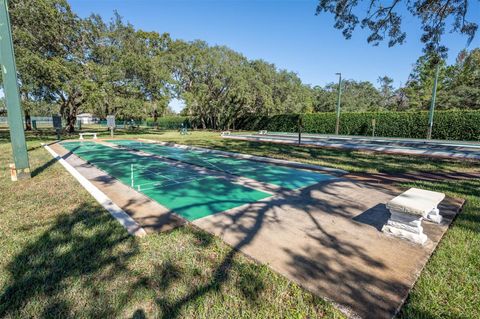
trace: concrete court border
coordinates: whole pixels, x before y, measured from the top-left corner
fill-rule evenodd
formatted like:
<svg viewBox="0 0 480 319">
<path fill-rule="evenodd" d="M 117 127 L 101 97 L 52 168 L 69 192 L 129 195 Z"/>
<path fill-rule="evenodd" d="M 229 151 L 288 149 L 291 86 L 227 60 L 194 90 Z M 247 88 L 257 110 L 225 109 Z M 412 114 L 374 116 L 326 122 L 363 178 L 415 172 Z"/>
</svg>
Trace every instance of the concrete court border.
<svg viewBox="0 0 480 319">
<path fill-rule="evenodd" d="M 351 135 L 318 134 L 314 133 L 302 133 L 302 137 L 322 140 L 323 139 L 362 141 L 366 141 L 382 143 L 403 143 L 406 145 L 423 145 L 444 146 L 455 147 L 476 148 L 480 148 L 480 142 L 474 141 L 469 141 L 441 140 L 433 139 L 429 140 L 425 139 L 405 138 L 388 137 Z M 268 132 L 265 136 L 272 136 L 297 137 L 299 133 L 275 132 Z M 261 135 L 257 133 L 247 133 L 250 134 Z M 238 134 L 242 136 L 242 133 Z"/>
<path fill-rule="evenodd" d="M 445 198 L 440 207 L 444 222 L 440 225 L 424 221 L 422 226 L 429 239 L 423 247 L 381 232 L 382 219 L 387 220 L 389 213 L 384 204 L 402 191 L 392 185 L 368 185 L 348 179 L 339 179 L 334 181 L 317 184 L 295 193 L 281 194 L 196 220 L 191 223 L 221 238 L 229 245 L 260 263 L 264 264 L 313 293 L 333 303 L 350 318 L 392 318 L 398 313 L 427 262 L 453 220 L 463 206 L 464 200 Z"/>
<path fill-rule="evenodd" d="M 312 164 L 303 163 L 294 161 L 285 160 L 266 157 L 252 155 L 240 153 L 224 151 L 200 147 L 180 144 L 170 142 L 166 142 L 140 138 L 138 139 L 130 139 L 126 138 L 125 140 L 131 140 L 145 142 L 152 144 L 156 144 L 166 146 L 174 147 L 182 149 L 200 151 L 208 153 L 224 155 L 227 156 L 240 159 L 245 159 L 260 162 L 284 166 L 292 168 L 311 170 L 316 171 L 323 172 L 331 174 L 339 175 L 343 175 L 348 173 L 347 171 L 340 169 L 333 168 Z"/>
<path fill-rule="evenodd" d="M 96 187 L 104 193 L 117 205 L 122 209 L 141 226 L 147 233 L 169 231 L 187 223 L 185 219 L 141 193 L 134 190 L 108 174 L 94 165 L 89 163 L 63 147 L 60 143 L 54 143 L 49 145 L 57 154 L 67 162 L 81 175 L 91 182 Z"/>
<path fill-rule="evenodd" d="M 360 151 L 382 153 L 396 155 L 402 155 L 407 156 L 411 155 L 421 157 L 440 158 L 454 160 L 471 160 L 473 161 L 480 160 L 480 155 L 472 154 L 466 154 L 469 152 L 463 151 L 439 151 L 441 150 L 429 151 L 429 150 L 411 147 L 400 146 L 394 147 L 381 145 L 377 146 L 360 145 L 351 143 L 350 144 L 339 141 L 334 142 L 322 141 L 319 137 L 317 142 L 307 138 L 303 138 L 301 144 L 298 144 L 298 140 L 290 136 L 286 136 L 282 138 L 269 137 L 268 135 L 262 135 L 247 134 L 243 135 L 226 135 L 222 137 L 228 139 L 248 141 L 293 145 L 301 147 L 302 146 L 322 148 L 333 149 L 353 150 Z"/>
<path fill-rule="evenodd" d="M 141 237 L 145 236 L 146 234 L 145 230 L 123 210 L 114 203 L 108 196 L 81 174 L 69 163 L 62 157 L 57 154 L 49 145 L 42 144 L 47 151 L 92 195 L 102 207 L 108 211 L 127 231 L 129 234 Z"/>
<path fill-rule="evenodd" d="M 156 231 L 168 231 L 189 222 L 181 216 L 173 212 L 148 196 L 131 188 L 94 165 L 89 163 L 65 148 L 59 143 L 53 143 L 49 146 L 64 160 L 97 188 L 108 196 L 144 228 L 147 232 Z M 174 167 L 180 168 L 187 168 L 202 174 L 222 178 L 234 183 L 272 195 L 280 192 L 285 193 L 294 193 L 301 190 L 302 188 L 294 190 L 286 190 L 279 186 L 258 181 L 242 176 L 232 175 L 227 173 L 209 169 L 195 165 L 172 160 L 161 156 L 123 147 L 97 139 L 93 142 L 113 148 L 121 149 L 138 155 L 160 160 Z M 63 140 L 69 142 L 73 141 L 78 143 L 78 140 Z M 334 180 L 339 178 L 332 175 Z"/>
<path fill-rule="evenodd" d="M 278 190 L 274 196 L 199 219 L 191 223 L 198 227 L 222 238 L 226 243 L 255 260 L 269 267 L 313 293 L 333 302 L 350 317 L 379 318 L 390 318 L 398 312 L 430 256 L 463 203 L 451 198 L 444 203 L 441 213 L 447 215 L 442 225 L 434 225 L 430 223 L 424 223 L 425 233 L 431 238 L 425 247 L 416 246 L 386 235 L 373 228 L 368 221 L 355 221 L 356 217 L 372 210 L 377 213 L 384 210 L 382 204 L 402 191 L 392 186 L 378 185 L 374 187 L 350 180 L 340 178 L 333 181 L 317 184 L 298 191 L 284 192 Z M 393 291 L 385 292 L 386 298 L 378 294 L 375 287 L 365 287 L 365 291 L 373 290 L 372 295 L 378 297 L 378 304 L 374 303 L 377 298 L 360 298 L 360 304 L 356 304 L 354 300 L 343 298 L 334 292 L 345 293 L 343 282 L 332 282 L 333 278 L 322 274 L 322 270 L 315 263 L 302 261 L 296 263 L 295 268 L 303 268 L 305 273 L 300 276 L 292 267 L 278 252 L 276 245 L 268 231 L 275 231 L 293 244 L 291 251 L 295 251 L 295 243 L 307 239 L 313 254 L 318 253 L 319 247 L 313 247 L 309 236 L 320 237 L 325 235 L 317 231 L 316 227 L 325 228 L 327 238 L 321 238 L 321 247 L 335 253 L 335 259 L 341 260 L 345 258 L 346 251 L 357 259 L 366 258 L 367 263 L 378 263 L 374 257 L 370 258 L 367 253 L 355 253 L 355 250 L 364 251 L 372 242 L 366 245 L 351 244 L 352 240 L 362 242 L 362 231 L 385 247 L 392 245 L 398 247 L 394 251 L 415 253 L 417 257 L 408 256 L 414 267 L 400 267 L 399 281 L 395 283 Z M 258 214 L 258 207 L 270 207 L 261 214 L 267 217 L 267 226 L 253 238 L 249 234 L 239 233 L 238 229 L 250 229 L 252 219 Z M 310 192 L 316 194 L 307 214 L 312 214 L 305 223 L 306 213 L 299 211 L 309 198 L 302 195 Z M 286 232 L 276 228 L 275 222 L 298 223 L 302 226 Z M 334 224 L 354 227 L 353 238 L 349 231 L 338 234 L 331 231 Z M 360 266 L 360 273 L 366 269 L 370 273 L 375 274 L 375 270 L 358 264 L 358 260 L 350 268 L 348 274 L 353 274 Z M 342 203 L 348 200 L 348 207 L 340 209 L 327 196 L 340 196 Z M 348 277 L 342 279 L 357 294 L 362 295 L 360 283 L 357 287 L 351 284 Z M 161 205 L 117 181 L 121 185 L 137 195 L 143 196 L 148 202 L 152 202 L 162 209 Z M 79 170 L 91 170 L 93 166 L 80 160 L 83 164 L 77 165 Z M 139 214 L 133 209 L 132 217 L 141 224 L 145 222 Z M 93 173 L 94 183 L 104 183 L 104 176 L 99 179 Z M 356 190 L 347 194 L 340 194 L 339 189 L 343 191 L 349 187 Z M 267 238 L 266 243 L 274 246 L 267 247 L 257 244 Z M 107 180 L 105 187 L 118 187 Z M 170 217 L 176 216 L 167 210 L 162 212 Z M 387 257 L 398 258 L 397 254 L 392 255 L 385 251 Z M 147 231 L 157 231 L 158 229 L 144 226 Z M 66 160 L 73 161 L 75 156 L 68 156 Z M 318 257 L 318 262 L 323 263 L 322 259 Z M 371 196 L 374 189 L 376 196 Z M 351 252 L 349 247 L 356 247 Z M 181 224 L 188 223 L 184 219 Z M 132 214 L 132 209 L 126 211 Z"/>
</svg>

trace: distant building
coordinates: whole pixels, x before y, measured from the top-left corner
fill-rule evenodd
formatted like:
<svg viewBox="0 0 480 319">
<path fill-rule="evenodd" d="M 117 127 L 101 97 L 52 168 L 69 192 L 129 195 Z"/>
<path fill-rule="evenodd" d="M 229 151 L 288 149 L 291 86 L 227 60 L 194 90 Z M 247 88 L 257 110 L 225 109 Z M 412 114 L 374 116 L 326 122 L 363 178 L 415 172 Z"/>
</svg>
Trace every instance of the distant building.
<svg viewBox="0 0 480 319">
<path fill-rule="evenodd" d="M 91 113 L 82 113 L 77 115 L 77 121 L 79 121 L 83 124 L 93 124 L 98 122 L 98 118 L 97 118 Z"/>
</svg>

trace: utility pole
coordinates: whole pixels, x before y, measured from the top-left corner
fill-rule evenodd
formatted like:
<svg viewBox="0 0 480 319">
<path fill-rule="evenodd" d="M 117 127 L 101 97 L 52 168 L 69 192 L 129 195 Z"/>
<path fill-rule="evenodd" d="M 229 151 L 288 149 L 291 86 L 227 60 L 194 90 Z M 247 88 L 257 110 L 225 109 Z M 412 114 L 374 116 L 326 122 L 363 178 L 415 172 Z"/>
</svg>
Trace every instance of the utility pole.
<svg viewBox="0 0 480 319">
<path fill-rule="evenodd" d="M 335 74 L 339 76 L 338 91 L 337 101 L 336 112 L 336 123 L 335 134 L 337 135 L 339 134 L 340 116 L 340 109 L 341 99 L 342 87 L 341 89 L 342 82 L 342 78 L 341 73 L 337 73 Z"/>
<path fill-rule="evenodd" d="M 435 106 L 437 89 L 437 85 L 438 81 L 439 73 L 440 60 L 438 60 L 436 66 L 435 73 L 435 77 L 433 86 L 431 103 L 429 111 L 428 128 L 427 135 L 427 139 L 431 139 L 433 127 L 433 122 Z"/>
<path fill-rule="evenodd" d="M 7 0 L 0 0 L 0 61 L 3 80 L 3 87 L 7 109 L 8 123 L 10 131 L 10 137 L 12 146 L 14 163 L 15 167 L 11 166 L 12 174 L 12 180 L 30 178 L 30 170 L 22 116 L 22 112 L 20 102 L 15 60 L 13 46 L 11 29 L 8 11 L 8 5 Z"/>
</svg>

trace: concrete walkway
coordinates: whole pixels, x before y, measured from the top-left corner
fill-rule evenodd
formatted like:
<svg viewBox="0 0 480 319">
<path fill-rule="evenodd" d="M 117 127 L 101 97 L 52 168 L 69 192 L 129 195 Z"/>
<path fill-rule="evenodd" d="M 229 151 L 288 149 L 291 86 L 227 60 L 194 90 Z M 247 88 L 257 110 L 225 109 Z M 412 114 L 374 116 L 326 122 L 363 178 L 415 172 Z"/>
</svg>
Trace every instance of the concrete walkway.
<svg viewBox="0 0 480 319">
<path fill-rule="evenodd" d="M 445 200 L 440 209 L 445 221 L 442 226 L 424 222 L 425 231 L 429 239 L 425 246 L 420 246 L 383 234 L 380 229 L 390 216 L 384 204 L 402 191 L 391 187 L 386 188 L 372 187 L 350 180 L 343 180 L 314 186 L 295 193 L 284 194 L 195 221 L 194 224 L 207 231 L 220 237 L 232 246 L 262 263 L 267 264 L 276 271 L 316 294 L 332 301 L 352 317 L 373 318 L 391 318 L 399 310 L 425 264 L 463 202 L 451 199 Z"/>
<path fill-rule="evenodd" d="M 375 179 L 362 182 L 344 178 L 316 185 L 297 191 L 287 191 L 280 189 L 269 189 L 275 196 L 195 221 L 195 225 L 222 238 L 227 243 L 258 261 L 267 264 L 276 271 L 321 297 L 331 300 L 352 317 L 359 316 L 365 318 L 391 318 L 400 308 L 421 271 L 453 218 L 463 204 L 461 200 L 447 199 L 439 207 L 445 221 L 440 225 L 424 222 L 424 231 L 430 239 L 425 246 L 418 246 L 396 238 L 389 237 L 379 231 L 389 216 L 384 204 L 402 191 Z M 148 232 L 168 230 L 182 225 L 187 222 L 164 207 L 68 152 L 59 143 L 50 146 L 140 224 Z M 257 183 L 251 186 L 260 188 L 264 186 Z"/>
<path fill-rule="evenodd" d="M 452 142 L 430 141 L 419 140 L 419 141 L 408 140 L 355 138 L 356 137 L 318 137 L 310 135 L 303 135 L 301 142 L 301 146 L 309 146 L 340 149 L 366 151 L 402 155 L 409 155 L 431 157 L 453 159 L 480 160 L 480 143 L 462 143 L 456 144 Z M 298 135 L 292 134 L 270 134 L 266 135 L 254 134 L 238 134 L 223 136 L 223 138 L 263 142 L 298 145 Z"/>
</svg>

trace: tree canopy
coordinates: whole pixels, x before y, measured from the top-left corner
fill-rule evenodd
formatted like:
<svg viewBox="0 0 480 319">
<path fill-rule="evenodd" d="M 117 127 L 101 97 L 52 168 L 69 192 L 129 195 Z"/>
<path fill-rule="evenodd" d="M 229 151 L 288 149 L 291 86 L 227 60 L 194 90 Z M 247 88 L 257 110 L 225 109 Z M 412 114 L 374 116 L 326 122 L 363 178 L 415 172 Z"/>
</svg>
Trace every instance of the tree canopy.
<svg viewBox="0 0 480 319">
<path fill-rule="evenodd" d="M 168 106 L 171 99 L 176 98 L 185 102 L 184 114 L 195 118 L 201 127 L 220 128 L 233 128 L 238 120 L 250 115 L 274 115 L 284 113 L 301 113 L 333 111 L 336 104 L 338 83 L 330 83 L 322 87 L 305 85 L 295 72 L 279 69 L 275 65 L 262 60 L 252 60 L 225 46 L 212 46 L 200 40 L 189 42 L 171 38 L 169 34 L 136 29 L 115 12 L 111 20 L 105 22 L 98 14 L 82 19 L 73 12 L 66 0 L 10 0 L 10 11 L 22 102 L 26 114 L 45 115 L 56 113 L 61 114 L 65 120 L 67 130 L 73 131 L 76 117 L 81 112 L 91 112 L 102 118 L 112 114 L 124 119 L 153 119 L 173 113 Z M 342 107 L 343 111 L 412 110 L 427 109 L 430 98 L 436 55 L 427 52 L 414 66 L 408 81 L 403 87 L 395 88 L 392 79 L 386 75 L 379 76 L 377 83 L 347 79 L 342 82 Z M 438 100 L 438 107 L 446 109 L 480 109 L 480 48 L 469 51 L 462 51 L 453 65 L 447 65 L 444 59 L 439 60 L 441 67 Z M 347 1 L 320 1 L 320 8 L 337 11 L 341 22 L 348 7 L 354 9 L 354 4 Z M 354 16 L 349 23 L 339 22 L 338 27 L 346 28 L 345 36 L 350 36 L 356 23 Z M 402 40 L 395 33 L 388 33 L 394 44 Z M 371 41 L 382 41 L 382 37 L 374 36 Z M 472 24 L 463 21 L 463 29 Z"/>
<path fill-rule="evenodd" d="M 423 31 L 421 40 L 425 45 L 425 52 L 430 53 L 434 52 L 443 57 L 446 55 L 447 49 L 441 42 L 443 34 L 447 31 L 451 33 L 458 33 L 467 36 L 467 42 L 471 43 L 476 34 L 478 23 L 469 20 L 469 3 L 478 0 L 459 0 L 455 1 L 445 0 L 424 0 L 408 1 L 390 0 L 386 1 L 374 0 L 369 1 L 367 6 L 363 1 L 351 0 L 319 0 L 316 11 L 317 15 L 326 12 L 334 15 L 335 22 L 334 27 L 341 30 L 346 39 L 350 39 L 355 29 L 359 26 L 370 31 L 367 41 L 375 45 L 387 40 L 390 47 L 399 44 L 403 44 L 407 36 L 402 24 L 402 9 L 420 20 Z"/>
</svg>

